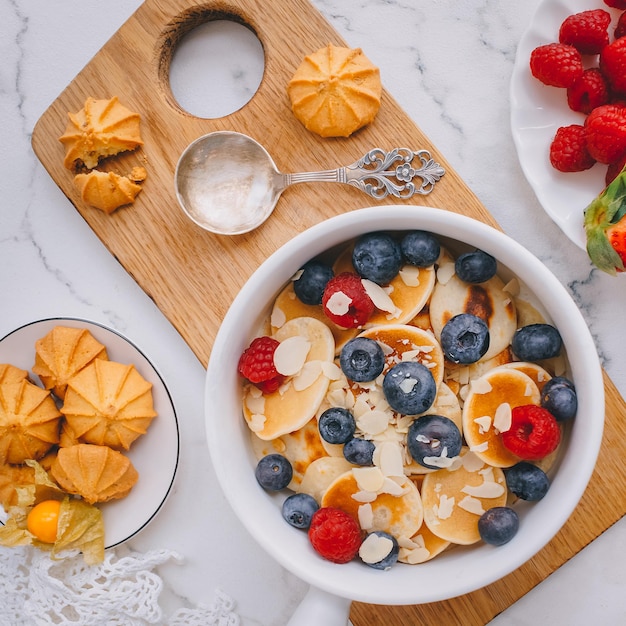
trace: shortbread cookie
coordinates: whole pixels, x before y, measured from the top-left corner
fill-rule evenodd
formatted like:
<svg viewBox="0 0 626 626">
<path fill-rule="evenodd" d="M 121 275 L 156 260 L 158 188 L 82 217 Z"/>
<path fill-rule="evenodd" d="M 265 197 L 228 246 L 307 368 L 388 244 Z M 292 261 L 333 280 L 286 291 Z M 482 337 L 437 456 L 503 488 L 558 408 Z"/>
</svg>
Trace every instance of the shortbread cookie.
<svg viewBox="0 0 626 626">
<path fill-rule="evenodd" d="M 59 140 L 65 147 L 66 152 L 64 162 L 65 167 L 76 172 L 83 168 L 94 169 L 102 159 L 127 151 L 134 150 L 143 144 L 140 132 L 140 115 L 128 109 L 115 96 L 110 99 L 96 99 L 92 97 L 87 98 L 82 109 L 76 113 L 68 113 L 69 120 L 66 130 Z"/>
<path fill-rule="evenodd" d="M 362 50 L 336 46 L 330 44 L 305 58 L 286 87 L 295 116 L 307 129 L 324 137 L 347 137 L 359 129 L 373 121 L 379 110 L 381 102 L 382 88 L 379 69 L 363 54 Z"/>
<path fill-rule="evenodd" d="M 43 337 L 35 342 L 35 362 L 32 370 L 40 379 L 46 389 L 50 389 L 60 399 L 64 398 L 68 380 L 97 358 L 105 360 L 108 358 L 105 346 L 95 339 L 91 333 L 85 329 L 60 326 L 56 326 Z"/>
</svg>

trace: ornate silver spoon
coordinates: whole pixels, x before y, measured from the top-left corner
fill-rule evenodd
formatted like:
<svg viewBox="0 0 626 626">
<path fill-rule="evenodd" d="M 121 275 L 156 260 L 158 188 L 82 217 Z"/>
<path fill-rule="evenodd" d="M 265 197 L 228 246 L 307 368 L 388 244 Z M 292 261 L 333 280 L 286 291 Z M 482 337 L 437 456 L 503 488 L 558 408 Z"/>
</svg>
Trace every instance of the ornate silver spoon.
<svg viewBox="0 0 626 626">
<path fill-rule="evenodd" d="M 262 224 L 272 212 L 282 192 L 290 185 L 307 182 L 337 182 L 354 186 L 376 199 L 392 196 L 399 198 L 409 198 L 415 194 L 429 194 L 435 184 L 444 174 L 444 169 L 434 161 L 427 150 L 412 151 L 406 148 L 396 148 L 388 152 L 378 148 L 372 149 L 357 162 L 337 169 L 315 172 L 284 174 L 278 171 L 270 155 L 260 144 L 248 136 L 236 132 L 220 131 L 202 136 L 188 146 L 179 159 L 175 174 L 175 185 L 179 203 L 188 216 L 202 228 L 218 234 L 233 235 L 248 232 Z M 412 165 L 413 159 L 419 159 L 418 168 Z"/>
</svg>

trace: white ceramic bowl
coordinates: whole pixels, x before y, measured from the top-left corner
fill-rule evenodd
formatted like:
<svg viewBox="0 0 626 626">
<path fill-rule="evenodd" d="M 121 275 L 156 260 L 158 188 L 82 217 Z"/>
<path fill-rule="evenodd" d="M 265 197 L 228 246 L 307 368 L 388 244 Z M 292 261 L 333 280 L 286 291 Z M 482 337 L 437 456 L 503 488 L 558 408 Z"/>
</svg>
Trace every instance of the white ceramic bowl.
<svg viewBox="0 0 626 626">
<path fill-rule="evenodd" d="M 476 220 L 438 209 L 418 207 L 381 206 L 353 211 L 322 222 L 292 239 L 264 262 L 244 286 L 230 307 L 215 340 L 208 368 L 205 394 L 207 439 L 214 467 L 225 494 L 239 518 L 256 540 L 283 566 L 325 596 L 327 608 L 333 604 L 328 598 L 345 598 L 344 609 L 351 600 L 377 604 L 416 604 L 443 600 L 470 592 L 487 585 L 510 573 L 532 557 L 551 540 L 568 518 L 584 492 L 596 461 L 602 437 L 604 418 L 604 391 L 601 369 L 594 344 L 583 318 L 568 293 L 551 272 L 535 257 L 510 237 Z M 243 420 L 241 405 L 241 382 L 237 373 L 237 362 L 276 295 L 303 263 L 335 245 L 371 231 L 422 229 L 481 248 L 496 257 L 506 273 L 507 268 L 530 289 L 562 336 L 570 365 L 569 375 L 575 383 L 578 396 L 578 413 L 566 443 L 566 448 L 547 495 L 540 502 L 515 505 L 521 518 L 519 532 L 509 543 L 499 547 L 479 544 L 445 553 L 426 563 L 414 566 L 399 564 L 384 573 L 356 561 L 338 566 L 321 558 L 310 547 L 306 534 L 288 526 L 282 518 L 279 507 L 284 496 L 267 494 L 257 484 L 254 474 L 255 460 L 250 449 L 248 429 Z"/>
</svg>

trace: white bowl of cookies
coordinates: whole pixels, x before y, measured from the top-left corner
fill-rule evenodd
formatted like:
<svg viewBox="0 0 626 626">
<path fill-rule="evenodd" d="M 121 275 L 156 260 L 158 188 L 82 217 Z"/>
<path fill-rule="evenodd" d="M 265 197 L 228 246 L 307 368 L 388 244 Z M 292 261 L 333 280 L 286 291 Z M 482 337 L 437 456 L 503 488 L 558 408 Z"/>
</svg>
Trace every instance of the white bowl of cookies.
<svg viewBox="0 0 626 626">
<path fill-rule="evenodd" d="M 504 233 L 473 219 L 434 208 L 383 206 L 358 210 L 329 219 L 305 231 L 279 249 L 258 268 L 235 298 L 218 332 L 209 361 L 205 393 L 207 439 L 216 474 L 237 516 L 260 544 L 288 570 L 311 585 L 311 591 L 292 618 L 291 624 L 346 623 L 351 601 L 379 604 L 421 604 L 448 599 L 484 587 L 515 570 L 541 550 L 563 526 L 582 496 L 594 468 L 604 429 L 604 387 L 599 359 L 585 321 L 564 287 L 538 259 Z"/>
</svg>

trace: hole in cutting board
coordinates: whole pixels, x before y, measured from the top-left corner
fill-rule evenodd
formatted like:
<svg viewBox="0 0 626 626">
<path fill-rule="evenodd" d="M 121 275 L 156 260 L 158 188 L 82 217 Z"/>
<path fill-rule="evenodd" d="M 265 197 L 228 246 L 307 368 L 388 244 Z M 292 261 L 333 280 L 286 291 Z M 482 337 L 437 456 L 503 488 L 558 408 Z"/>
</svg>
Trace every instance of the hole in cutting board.
<svg viewBox="0 0 626 626">
<path fill-rule="evenodd" d="M 212 119 L 226 116 L 238 110 L 251 100 L 260 85 L 264 70 L 264 54 L 262 45 L 255 33 L 246 26 L 228 19 L 217 19 L 199 25 L 190 30 L 177 42 L 169 67 L 169 82 L 171 91 L 179 106 L 196 117 Z"/>
</svg>

